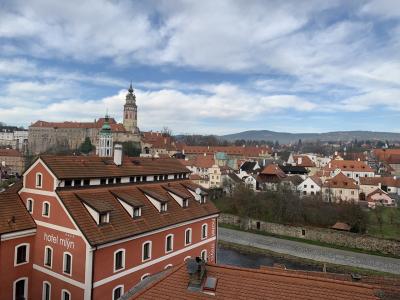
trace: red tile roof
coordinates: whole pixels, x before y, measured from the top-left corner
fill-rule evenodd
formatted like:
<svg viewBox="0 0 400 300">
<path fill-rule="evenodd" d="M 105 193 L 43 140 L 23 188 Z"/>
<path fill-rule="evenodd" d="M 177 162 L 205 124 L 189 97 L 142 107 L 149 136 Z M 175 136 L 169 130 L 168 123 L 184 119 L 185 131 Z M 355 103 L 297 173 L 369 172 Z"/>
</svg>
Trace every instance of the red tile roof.
<svg viewBox="0 0 400 300">
<path fill-rule="evenodd" d="M 100 129 L 103 125 L 105 121 L 105 119 L 104 118 L 100 118 L 95 122 L 74 122 L 70 121 L 60 122 L 54 122 L 40 121 L 42 120 L 37 121 L 30 126 L 31 127 L 54 128 L 81 128 L 83 129 L 96 128 Z M 114 118 L 110 118 L 109 121 L 112 131 L 122 132 L 126 131 L 122 124 L 117 123 Z"/>
<path fill-rule="evenodd" d="M 383 177 L 360 177 L 360 185 L 367 185 L 378 186 L 379 184 L 391 187 L 400 187 L 400 178 L 396 178 L 392 176 L 385 176 Z"/>
<path fill-rule="evenodd" d="M 117 186 L 108 186 L 80 188 L 69 188 L 59 189 L 57 192 L 61 200 L 91 245 L 97 245 L 129 237 L 168 226 L 218 213 L 218 211 L 211 201 L 201 204 L 193 198 L 193 196 L 184 185 L 188 185 L 195 189 L 199 186 L 187 180 L 183 180 L 166 183 L 145 183 L 125 184 Z M 132 219 L 115 197 L 122 194 L 138 203 L 142 204 L 142 216 L 136 219 Z M 82 203 L 86 203 L 98 211 L 110 211 L 110 223 L 98 226 Z M 186 209 L 181 207 L 168 192 L 168 186 L 189 198 L 189 205 Z M 145 195 L 146 194 L 155 198 L 161 198 L 168 202 L 168 207 L 166 212 L 160 213 Z"/>
<path fill-rule="evenodd" d="M 310 167 L 314 167 L 316 166 L 314 162 L 306 155 L 294 155 L 293 158 L 294 158 L 294 162 L 297 166 Z M 299 163 L 299 160 L 301 160 L 301 163 Z"/>
<path fill-rule="evenodd" d="M 387 162 L 388 160 L 392 160 L 400 156 L 400 149 L 374 149 L 373 152 L 377 158 L 381 161 L 383 161 Z M 391 159 L 392 155 L 394 158 Z"/>
<path fill-rule="evenodd" d="M 343 172 L 347 171 L 360 172 L 374 172 L 374 170 L 369 166 L 363 162 L 362 161 L 350 160 L 331 160 L 331 161 L 328 165 L 323 168 L 323 170 L 328 171 L 334 171 L 335 169 L 339 169 Z"/>
<path fill-rule="evenodd" d="M 17 192 L 23 185 L 20 183 L 16 183 L 11 188 L 4 192 L 0 193 L 0 235 L 13 232 L 31 229 L 36 228 L 36 224 L 30 214 L 27 210 L 23 202 L 19 196 Z"/>
<path fill-rule="evenodd" d="M 169 136 L 164 136 L 162 133 L 158 132 L 143 132 L 142 135 L 143 136 L 142 141 L 144 143 L 151 144 L 152 148 L 161 149 L 165 149 L 169 151 L 173 151 L 178 149 L 175 142 L 173 138 Z"/>
<path fill-rule="evenodd" d="M 104 158 L 96 156 L 67 156 L 45 155 L 40 157 L 43 161 L 59 179 L 99 178 L 145 175 L 156 175 L 178 173 L 189 173 L 189 170 L 175 159 L 169 158 L 166 159 L 162 158 L 157 159 L 151 158 L 124 157 L 122 165 L 120 166 L 115 165 L 112 158 Z"/>
<path fill-rule="evenodd" d="M 179 145 L 180 150 L 185 152 L 185 154 L 203 154 L 205 153 L 210 154 L 214 154 L 218 152 L 223 152 L 229 155 L 232 155 L 248 157 L 258 157 L 267 154 L 271 152 L 270 148 L 266 146 L 262 146 L 258 147 L 254 146 L 248 146 L 244 147 L 240 146 L 193 146 Z"/>
<path fill-rule="evenodd" d="M 272 300 L 295 299 L 297 300 L 306 299 L 310 300 L 315 299 L 331 299 L 352 300 L 361 299 L 366 300 L 379 299 L 375 295 L 378 289 L 377 287 L 365 284 L 332 279 L 316 275 L 312 276 L 293 273 L 284 270 L 271 268 L 265 269 L 251 269 L 220 265 L 211 264 L 207 264 L 207 276 L 211 276 L 217 278 L 217 282 L 215 295 L 211 296 L 200 291 L 190 291 L 187 289 L 189 281 L 189 276 L 186 269 L 186 263 L 174 268 L 159 279 L 141 289 L 129 299 L 137 299 L 150 300 L 157 299 L 161 300 L 166 299 L 182 300 L 185 299 L 249 299 L 268 299 Z"/>
<path fill-rule="evenodd" d="M 355 180 L 349 178 L 341 172 L 332 178 L 328 179 L 324 182 L 323 187 L 335 188 L 350 189 L 357 189 L 359 188 Z"/>
<path fill-rule="evenodd" d="M 265 175 L 275 175 L 282 178 L 287 176 L 286 175 L 281 169 L 280 169 L 278 165 L 272 164 L 267 165 L 269 166 L 264 167 L 260 174 Z"/>
<path fill-rule="evenodd" d="M 0 149 L 0 156 L 15 157 L 21 157 L 22 155 L 18 150 L 12 149 Z"/>
<path fill-rule="evenodd" d="M 315 175 L 311 176 L 310 175 L 310 180 L 311 178 L 314 182 L 315 183 L 319 186 L 322 187 L 322 182 L 321 178 Z"/>
</svg>

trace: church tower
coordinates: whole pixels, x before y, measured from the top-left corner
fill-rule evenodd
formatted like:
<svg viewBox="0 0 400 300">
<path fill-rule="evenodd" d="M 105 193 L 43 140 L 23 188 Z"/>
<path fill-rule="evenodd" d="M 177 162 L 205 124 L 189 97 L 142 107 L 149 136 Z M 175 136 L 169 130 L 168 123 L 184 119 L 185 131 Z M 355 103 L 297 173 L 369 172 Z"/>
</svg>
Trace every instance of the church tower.
<svg viewBox="0 0 400 300">
<path fill-rule="evenodd" d="M 113 139 L 111 127 L 109 123 L 109 117 L 107 113 L 105 117 L 104 123 L 99 133 L 99 141 L 97 149 L 97 152 L 98 156 L 103 157 L 109 157 L 113 156 Z"/>
<path fill-rule="evenodd" d="M 124 111 L 123 124 L 127 132 L 138 133 L 139 131 L 137 125 L 137 112 L 136 97 L 134 93 L 134 91 L 132 87 L 132 83 L 131 83 L 126 96 L 126 102 L 124 106 Z"/>
</svg>

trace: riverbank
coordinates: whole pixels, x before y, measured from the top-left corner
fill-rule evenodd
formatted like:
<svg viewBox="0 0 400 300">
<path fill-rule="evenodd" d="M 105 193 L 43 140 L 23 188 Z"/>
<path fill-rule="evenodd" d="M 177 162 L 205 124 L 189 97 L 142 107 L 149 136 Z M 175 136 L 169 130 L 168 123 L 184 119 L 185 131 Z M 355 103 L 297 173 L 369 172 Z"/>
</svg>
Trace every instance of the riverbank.
<svg viewBox="0 0 400 300">
<path fill-rule="evenodd" d="M 294 256 L 301 259 L 305 259 L 319 262 L 328 264 L 346 266 L 350 268 L 365 269 L 380 272 L 400 275 L 400 259 L 391 258 L 391 257 L 376 256 L 362 253 L 354 252 L 308 244 L 295 241 L 281 239 L 277 238 L 243 231 L 240 231 L 219 227 L 219 241 L 237 244 L 246 247 L 258 248 L 264 251 L 270 251 L 284 255 Z"/>
<path fill-rule="evenodd" d="M 345 274 L 356 273 L 365 276 L 381 276 L 400 279 L 400 275 L 366 269 L 326 263 L 275 252 L 270 250 L 262 249 L 250 246 L 246 246 L 234 243 L 219 240 L 218 244 L 219 252 L 223 252 L 223 256 L 227 250 L 232 250 L 243 255 L 253 255 L 262 256 L 268 259 L 267 263 L 256 264 L 251 266 L 247 264 L 244 265 L 239 262 L 232 263 L 225 258 L 218 258 L 218 263 L 227 264 L 243 267 L 259 268 L 262 265 L 272 266 L 276 263 L 284 266 L 289 269 L 297 270 L 301 270 L 322 272 L 325 268 L 326 272 L 341 274 Z"/>
</svg>

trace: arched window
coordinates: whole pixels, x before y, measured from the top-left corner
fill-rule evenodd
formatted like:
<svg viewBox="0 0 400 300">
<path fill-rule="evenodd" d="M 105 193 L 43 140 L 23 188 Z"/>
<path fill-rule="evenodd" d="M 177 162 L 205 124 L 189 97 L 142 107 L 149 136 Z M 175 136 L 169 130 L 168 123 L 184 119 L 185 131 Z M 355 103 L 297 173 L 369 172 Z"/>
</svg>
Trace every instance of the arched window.
<svg viewBox="0 0 400 300">
<path fill-rule="evenodd" d="M 116 272 L 124 269 L 125 267 L 125 249 L 120 249 L 114 252 L 114 272 Z"/>
<path fill-rule="evenodd" d="M 43 201 L 42 208 L 42 216 L 46 217 L 50 217 L 50 203 L 46 201 L 44 203 Z"/>
<path fill-rule="evenodd" d="M 64 252 L 63 259 L 63 273 L 69 275 L 73 274 L 72 273 L 72 254 L 67 252 Z"/>
<path fill-rule="evenodd" d="M 185 246 L 191 244 L 192 240 L 192 229 L 190 228 L 188 229 L 186 229 L 185 232 Z"/>
<path fill-rule="evenodd" d="M 45 281 L 43 283 L 42 300 L 50 300 L 51 298 L 51 284 L 49 282 Z"/>
<path fill-rule="evenodd" d="M 112 295 L 112 299 L 114 300 L 118 300 L 123 295 L 124 291 L 124 286 L 122 285 L 120 285 L 116 287 L 113 290 Z"/>
<path fill-rule="evenodd" d="M 173 251 L 173 239 L 174 235 L 172 234 L 170 234 L 166 236 L 165 245 L 165 252 L 168 253 L 172 251 Z"/>
<path fill-rule="evenodd" d="M 44 258 L 44 265 L 50 268 L 52 268 L 53 249 L 49 246 L 47 246 L 45 247 Z"/>
<path fill-rule="evenodd" d="M 32 213 L 31 214 L 33 213 L 33 209 L 34 203 L 33 199 L 29 198 L 30 199 L 27 199 L 26 207 L 27 207 L 28 212 Z"/>
<path fill-rule="evenodd" d="M 142 281 L 151 275 L 149 274 L 151 273 L 147 273 L 143 275 L 142 274 L 141 281 Z"/>
<path fill-rule="evenodd" d="M 24 244 L 20 244 L 15 247 L 14 264 L 14 266 L 21 265 L 29 262 L 29 246 L 31 246 L 27 243 L 22 243 Z"/>
<path fill-rule="evenodd" d="M 62 289 L 61 294 L 61 300 L 71 300 L 71 293 L 68 291 L 64 289 Z"/>
<path fill-rule="evenodd" d="M 13 284 L 13 300 L 23 300 L 28 299 L 28 279 L 27 277 L 23 277 L 16 280 Z"/>
<path fill-rule="evenodd" d="M 201 251 L 201 257 L 203 261 L 207 261 L 207 249 L 206 251 L 205 249 Z"/>
<path fill-rule="evenodd" d="M 203 239 L 207 238 L 208 232 L 207 233 L 208 226 L 207 224 L 203 224 L 202 226 L 201 237 Z"/>
<path fill-rule="evenodd" d="M 142 261 L 146 261 L 151 259 L 152 243 L 151 241 L 147 241 L 143 243 L 142 248 Z"/>
<path fill-rule="evenodd" d="M 190 256 L 186 256 L 184 259 L 185 262 L 192 257 Z"/>
<path fill-rule="evenodd" d="M 42 188 L 43 175 L 40 173 L 36 173 L 36 187 L 38 188 Z"/>
<path fill-rule="evenodd" d="M 167 264 L 164 268 L 164 269 L 168 269 L 173 267 L 173 265 L 171 264 Z"/>
</svg>

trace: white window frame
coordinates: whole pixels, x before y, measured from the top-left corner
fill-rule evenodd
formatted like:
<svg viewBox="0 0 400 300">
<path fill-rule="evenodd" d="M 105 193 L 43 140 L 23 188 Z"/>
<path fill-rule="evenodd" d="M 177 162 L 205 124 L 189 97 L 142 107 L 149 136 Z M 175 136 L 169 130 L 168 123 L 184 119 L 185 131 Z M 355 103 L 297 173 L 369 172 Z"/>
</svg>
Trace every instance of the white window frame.
<svg viewBox="0 0 400 300">
<path fill-rule="evenodd" d="M 29 278 L 27 277 L 21 277 L 17 279 L 13 282 L 13 300 L 16 300 L 15 296 L 16 288 L 16 283 L 20 281 L 20 280 L 24 280 L 24 295 L 25 299 L 28 299 L 28 286 L 29 288 L 28 282 Z"/>
<path fill-rule="evenodd" d="M 69 276 L 72 276 L 73 259 L 73 255 L 69 252 L 64 252 L 63 255 L 63 271 L 62 269 L 63 274 L 65 274 Z M 66 261 L 65 257 L 67 256 L 65 255 L 69 255 L 71 258 L 70 273 L 65 272 Z"/>
<path fill-rule="evenodd" d="M 149 240 L 142 243 L 142 262 L 144 262 L 148 261 L 152 259 L 152 241 Z M 144 258 L 144 250 L 145 244 L 147 244 L 148 242 L 150 246 L 149 247 L 149 258 L 145 259 Z"/>
<path fill-rule="evenodd" d="M 27 209 L 30 214 L 33 214 L 34 206 L 34 199 L 30 198 L 28 198 L 26 203 L 26 207 Z M 31 203 L 31 210 L 29 210 L 29 203 Z"/>
<path fill-rule="evenodd" d="M 113 269 L 114 273 L 121 271 L 125 269 L 125 258 L 126 250 L 123 248 L 121 248 L 115 251 L 114 252 L 114 262 Z M 118 269 L 116 269 L 116 257 L 117 253 L 120 253 L 118 252 L 122 252 L 122 268 Z"/>
<path fill-rule="evenodd" d="M 187 246 L 191 244 L 192 242 L 192 229 L 190 228 L 188 228 L 185 230 L 184 241 L 185 246 Z M 188 231 L 190 232 L 189 239 L 190 240 L 188 244 L 186 240 L 186 235 Z"/>
<path fill-rule="evenodd" d="M 64 300 L 64 295 L 65 293 L 69 295 L 69 299 L 72 300 L 72 298 L 71 294 L 68 290 L 64 289 L 62 289 L 61 292 L 61 300 Z"/>
<path fill-rule="evenodd" d="M 112 294 L 112 299 L 115 300 L 119 300 L 114 298 L 114 293 L 117 289 L 121 288 L 121 296 L 124 295 L 124 285 L 120 285 L 116 286 L 114 289 L 113 287 Z"/>
<path fill-rule="evenodd" d="M 42 188 L 43 186 L 43 174 L 41 172 L 37 172 L 35 175 L 35 187 L 38 188 Z M 40 186 L 38 183 L 39 180 L 38 179 L 40 175 Z"/>
<path fill-rule="evenodd" d="M 51 207 L 50 202 L 46 201 L 45 200 L 42 204 L 42 217 L 50 218 L 51 211 Z M 45 204 L 48 204 L 48 215 L 43 214 L 45 213 Z"/>
<path fill-rule="evenodd" d="M 202 240 L 207 239 L 208 235 L 208 225 L 209 224 L 205 223 L 203 225 L 202 223 L 201 230 L 201 238 Z M 203 229 L 205 226 L 205 236 L 203 236 Z"/>
<path fill-rule="evenodd" d="M 165 253 L 168 253 L 173 252 L 174 248 L 174 234 L 168 234 L 165 238 Z M 168 242 L 168 237 L 171 237 L 171 250 L 168 250 L 167 247 L 168 243 L 167 240 Z"/>
<path fill-rule="evenodd" d="M 167 264 L 164 268 L 165 270 L 169 268 L 172 268 L 174 266 L 171 264 Z"/>
<path fill-rule="evenodd" d="M 141 281 L 142 281 L 146 278 L 151 275 L 150 273 L 146 273 L 141 276 Z"/>
<path fill-rule="evenodd" d="M 45 284 L 48 284 L 49 288 L 49 300 L 51 300 L 51 283 L 47 281 L 43 281 L 42 290 L 42 300 L 46 300 L 45 295 Z"/>
<path fill-rule="evenodd" d="M 53 263 L 53 248 L 50 246 L 45 246 L 44 251 L 44 258 L 43 265 L 47 268 L 48 268 L 52 269 Z M 46 264 L 47 258 L 47 249 L 50 249 L 51 251 L 51 257 L 50 262 L 51 262 L 50 266 Z"/>
<path fill-rule="evenodd" d="M 205 249 L 204 248 L 201 252 L 200 256 L 203 260 L 203 253 L 205 253 L 204 257 L 205 255 L 205 257 L 204 261 L 207 262 L 208 261 L 207 250 Z"/>
<path fill-rule="evenodd" d="M 28 243 L 22 243 L 15 246 L 14 259 L 14 267 L 17 266 L 23 265 L 29 263 L 29 259 L 30 259 L 29 255 L 30 251 L 30 244 Z M 21 263 L 17 263 L 17 252 L 19 247 L 21 247 L 22 246 L 26 246 L 26 261 Z"/>
<path fill-rule="evenodd" d="M 184 258 L 184 262 L 186 262 L 189 258 L 190 260 L 191 256 L 187 256 Z"/>
</svg>

